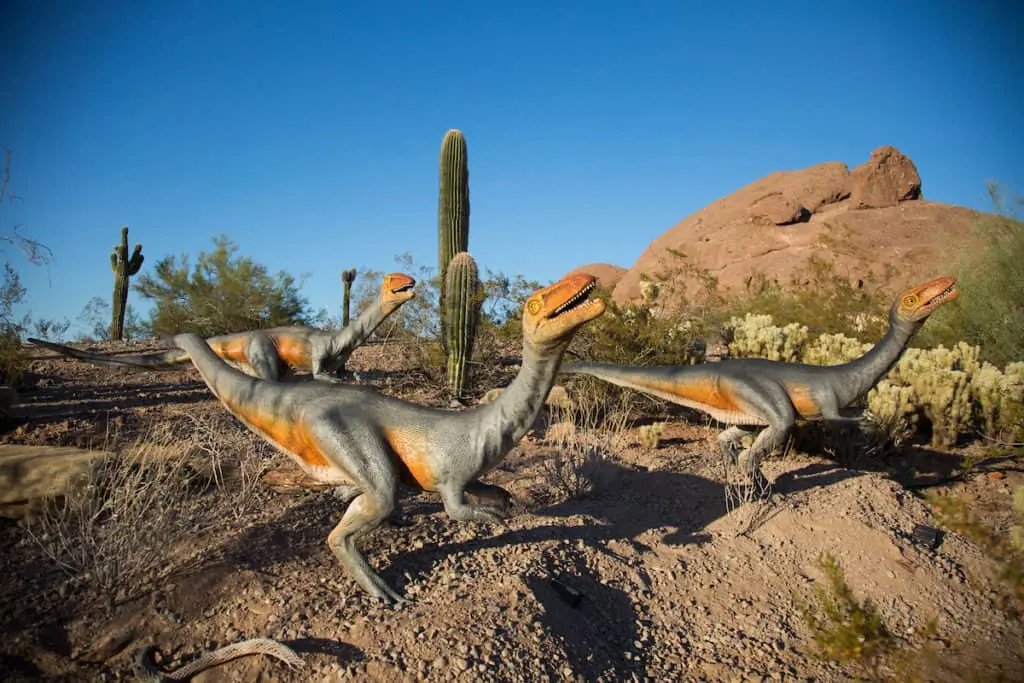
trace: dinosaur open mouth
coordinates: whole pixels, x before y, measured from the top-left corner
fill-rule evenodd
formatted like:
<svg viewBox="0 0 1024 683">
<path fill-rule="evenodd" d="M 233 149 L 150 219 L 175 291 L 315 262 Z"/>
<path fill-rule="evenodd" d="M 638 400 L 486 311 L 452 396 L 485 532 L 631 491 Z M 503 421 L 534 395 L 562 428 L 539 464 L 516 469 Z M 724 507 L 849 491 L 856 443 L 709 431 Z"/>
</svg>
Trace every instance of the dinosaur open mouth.
<svg viewBox="0 0 1024 683">
<path fill-rule="evenodd" d="M 578 308 L 583 305 L 589 304 L 594 302 L 588 300 L 589 295 L 596 285 L 596 280 L 592 280 L 568 300 L 556 308 L 548 318 L 553 318 L 559 316 L 571 310 Z"/>
<path fill-rule="evenodd" d="M 941 292 L 929 299 L 926 303 L 927 307 L 938 303 L 958 293 L 954 282 Z"/>
</svg>

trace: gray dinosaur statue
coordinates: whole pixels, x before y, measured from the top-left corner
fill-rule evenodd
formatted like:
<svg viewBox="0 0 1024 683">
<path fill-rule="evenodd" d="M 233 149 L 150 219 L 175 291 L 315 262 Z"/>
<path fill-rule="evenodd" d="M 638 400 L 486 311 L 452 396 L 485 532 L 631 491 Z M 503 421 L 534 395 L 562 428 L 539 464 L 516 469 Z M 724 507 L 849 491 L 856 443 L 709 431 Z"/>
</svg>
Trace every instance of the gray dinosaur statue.
<svg viewBox="0 0 1024 683">
<path fill-rule="evenodd" d="M 730 426 L 719 434 L 718 443 L 723 455 L 744 467 L 756 485 L 768 485 L 759 468 L 759 458 L 783 444 L 797 418 L 855 424 L 858 420 L 841 416 L 839 411 L 868 392 L 892 367 L 931 314 L 942 305 L 958 298 L 954 277 L 939 277 L 904 291 L 892 306 L 889 315 L 889 328 L 882 340 L 861 357 L 844 364 L 825 366 L 791 363 L 755 358 L 729 359 L 714 363 L 676 366 L 630 366 L 600 363 L 579 363 L 562 366 L 560 373 L 588 375 L 706 413 L 716 420 Z M 742 450 L 742 437 L 758 429 L 758 434 L 749 448 Z"/>
<path fill-rule="evenodd" d="M 510 495 L 499 487 L 479 482 L 479 477 L 493 469 L 532 426 L 552 386 L 563 355 L 579 327 L 604 313 L 604 301 L 588 298 L 597 280 L 588 274 L 574 274 L 532 294 L 525 302 L 523 317 L 523 362 L 516 378 L 495 402 L 462 411 L 449 411 L 422 406 L 384 395 L 368 387 L 314 383 L 288 384 L 252 378 L 224 363 L 202 338 L 193 334 L 176 335 L 173 344 L 187 352 L 213 393 L 225 407 L 251 429 L 294 460 L 315 479 L 338 486 L 342 497 L 350 501 L 342 518 L 327 538 L 328 547 L 360 586 L 374 598 L 386 603 L 400 602 L 402 598 L 375 573 L 356 547 L 357 540 L 381 524 L 395 509 L 399 483 L 439 493 L 448 516 L 457 521 L 500 521 L 506 515 Z M 483 503 L 467 503 L 467 493 Z"/>
<path fill-rule="evenodd" d="M 259 377 L 274 380 L 284 379 L 294 370 L 310 370 L 314 379 L 332 382 L 341 381 L 334 373 L 343 368 L 351 353 L 367 339 L 386 319 L 414 296 L 415 279 L 403 273 L 392 273 L 384 276 L 379 297 L 350 324 L 336 333 L 303 326 L 290 326 L 248 331 L 212 337 L 206 341 L 220 358 L 249 366 Z M 69 357 L 99 365 L 166 369 L 190 360 L 189 355 L 179 349 L 144 355 L 113 356 L 84 352 L 64 345 L 28 337 L 29 342 Z"/>
</svg>

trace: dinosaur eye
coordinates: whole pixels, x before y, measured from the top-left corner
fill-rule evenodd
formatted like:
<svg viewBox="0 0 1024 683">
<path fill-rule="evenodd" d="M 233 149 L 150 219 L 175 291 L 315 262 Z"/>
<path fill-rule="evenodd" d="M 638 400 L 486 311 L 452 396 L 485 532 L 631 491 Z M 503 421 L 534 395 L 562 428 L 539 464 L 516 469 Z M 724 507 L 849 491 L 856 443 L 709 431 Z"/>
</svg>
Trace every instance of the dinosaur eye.
<svg viewBox="0 0 1024 683">
<path fill-rule="evenodd" d="M 902 305 L 907 308 L 915 306 L 918 304 L 919 298 L 917 295 L 912 294 L 904 297 L 902 301 Z"/>
<path fill-rule="evenodd" d="M 531 315 L 535 315 L 540 312 L 542 306 L 542 302 L 538 299 L 532 299 L 527 304 L 527 310 Z"/>
</svg>

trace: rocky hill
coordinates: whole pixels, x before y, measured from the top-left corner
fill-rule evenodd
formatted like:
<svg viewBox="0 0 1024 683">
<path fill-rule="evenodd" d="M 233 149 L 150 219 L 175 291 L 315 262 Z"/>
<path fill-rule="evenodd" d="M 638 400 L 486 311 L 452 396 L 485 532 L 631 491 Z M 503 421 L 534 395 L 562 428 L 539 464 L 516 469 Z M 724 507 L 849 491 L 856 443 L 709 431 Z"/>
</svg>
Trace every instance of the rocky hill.
<svg viewBox="0 0 1024 683">
<path fill-rule="evenodd" d="M 891 145 L 875 149 L 868 161 L 850 171 L 844 163 L 830 162 L 797 171 L 778 171 L 758 180 L 692 214 L 657 237 L 614 286 L 614 299 L 621 304 L 640 300 L 640 281 L 672 270 L 687 287 L 687 294 L 695 297 L 699 291 L 692 277 L 679 273 L 685 265 L 708 271 L 718 279 L 720 289 L 728 291 L 742 290 L 752 274 L 760 273 L 788 287 L 794 274 L 805 268 L 811 255 L 833 263 L 837 272 L 892 292 L 909 283 L 933 277 L 949 269 L 960 251 L 976 240 L 976 229 L 981 212 L 922 199 L 921 179 L 912 160 Z M 610 275 L 615 267 L 602 264 Z M 685 253 L 685 260 L 671 253 Z"/>
</svg>

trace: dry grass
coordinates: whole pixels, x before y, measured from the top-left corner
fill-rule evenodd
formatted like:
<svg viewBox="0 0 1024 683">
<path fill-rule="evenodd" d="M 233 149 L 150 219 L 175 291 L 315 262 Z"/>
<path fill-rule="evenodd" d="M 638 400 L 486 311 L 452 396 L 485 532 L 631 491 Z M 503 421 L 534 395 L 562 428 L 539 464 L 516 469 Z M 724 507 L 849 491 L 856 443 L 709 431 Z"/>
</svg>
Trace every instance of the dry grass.
<svg viewBox="0 0 1024 683">
<path fill-rule="evenodd" d="M 258 495 L 258 479 L 268 465 L 267 448 L 226 416 L 191 417 L 193 430 L 186 439 L 176 432 L 172 423 L 151 423 L 132 441 L 120 444 L 117 433 L 107 437 L 110 456 L 98 459 L 67 494 L 43 501 L 39 510 L 26 521 L 26 532 L 48 559 L 64 572 L 104 597 L 108 608 L 135 595 L 149 583 L 181 566 L 188 559 L 172 552 L 178 547 L 189 547 L 198 532 L 237 522 L 254 508 Z M 210 502 L 215 493 L 218 504 Z"/>
<path fill-rule="evenodd" d="M 627 441 L 626 433 L 631 421 L 631 409 L 625 401 L 611 407 L 593 393 L 571 394 L 568 404 L 549 406 L 551 422 L 544 440 L 555 449 L 554 455 L 545 461 L 544 467 L 550 483 L 565 499 L 578 499 L 595 494 L 606 481 L 610 462 L 614 460 L 616 452 L 625 446 Z"/>
</svg>

